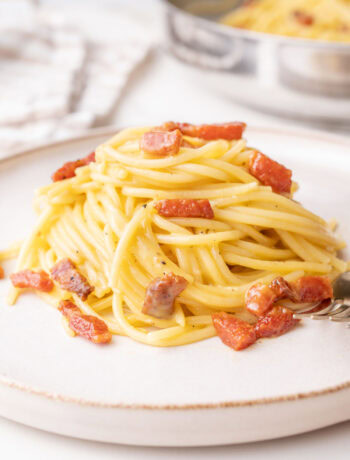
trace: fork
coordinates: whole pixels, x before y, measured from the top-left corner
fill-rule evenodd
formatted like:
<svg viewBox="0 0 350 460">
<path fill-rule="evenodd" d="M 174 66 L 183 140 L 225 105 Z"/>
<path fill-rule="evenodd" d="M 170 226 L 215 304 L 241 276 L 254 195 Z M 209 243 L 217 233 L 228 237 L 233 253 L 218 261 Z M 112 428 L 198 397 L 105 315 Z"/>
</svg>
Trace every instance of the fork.
<svg viewBox="0 0 350 460">
<path fill-rule="evenodd" d="M 336 322 L 346 322 L 350 323 L 350 271 L 343 273 L 336 278 L 333 284 L 333 291 L 334 295 L 330 304 L 326 306 L 321 306 L 317 310 L 318 304 L 309 305 L 308 307 L 296 311 L 293 316 L 297 319 L 303 319 L 308 318 L 318 320 L 322 320 L 327 319 Z"/>
</svg>

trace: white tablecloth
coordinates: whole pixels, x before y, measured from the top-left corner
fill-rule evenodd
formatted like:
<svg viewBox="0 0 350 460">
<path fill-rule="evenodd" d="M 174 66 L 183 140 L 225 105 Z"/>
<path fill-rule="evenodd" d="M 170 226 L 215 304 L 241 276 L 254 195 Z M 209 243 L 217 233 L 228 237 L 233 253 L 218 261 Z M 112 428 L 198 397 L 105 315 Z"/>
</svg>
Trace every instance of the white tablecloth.
<svg viewBox="0 0 350 460">
<path fill-rule="evenodd" d="M 85 2 L 84 6 L 78 2 L 71 2 L 62 9 L 61 4 L 49 5 L 53 2 L 43 2 L 41 8 L 26 0 L 3 0 L 0 4 L 0 158 L 19 150 L 32 147 L 43 142 L 49 142 L 73 136 L 91 127 L 101 126 L 110 120 L 127 81 L 140 62 L 145 59 L 152 45 L 152 34 L 147 34 L 147 25 L 130 12 L 130 5 L 123 4 L 118 8 L 112 4 L 100 9 L 98 2 Z"/>
</svg>

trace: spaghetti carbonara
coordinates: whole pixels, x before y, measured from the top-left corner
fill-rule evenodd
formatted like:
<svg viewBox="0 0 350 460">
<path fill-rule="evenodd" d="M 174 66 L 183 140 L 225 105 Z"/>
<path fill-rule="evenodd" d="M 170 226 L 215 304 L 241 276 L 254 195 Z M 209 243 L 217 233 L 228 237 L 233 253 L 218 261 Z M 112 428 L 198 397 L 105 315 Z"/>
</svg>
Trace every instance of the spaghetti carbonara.
<svg viewBox="0 0 350 460">
<path fill-rule="evenodd" d="M 221 22 L 227 25 L 240 28 L 244 28 L 260 32 L 304 38 L 346 42 L 350 42 L 350 0 L 248 0 L 241 6 L 224 17 Z"/>
<path fill-rule="evenodd" d="M 332 226 L 291 198 L 297 187 L 291 180 L 291 171 L 248 146 L 242 136 L 245 124 L 207 125 L 198 126 L 169 123 L 157 128 L 135 128 L 123 130 L 97 148 L 95 154 L 66 165 L 54 174 L 54 182 L 36 190 L 34 206 L 39 218 L 35 227 L 18 249 L 17 264 L 8 301 L 13 305 L 24 287 L 33 287 L 44 300 L 61 310 L 68 332 L 72 334 L 79 332 L 79 315 L 88 322 L 81 327 L 88 328 L 93 318 L 100 319 L 93 332 L 96 341 L 103 342 L 109 333 L 129 336 L 137 341 L 156 346 L 183 345 L 213 336 L 219 330 L 213 326 L 213 314 L 223 312 L 249 325 L 256 322 L 252 310 L 245 308 L 249 289 L 255 286 L 272 286 L 278 279 L 291 286 L 306 275 L 330 280 L 347 269 L 347 264 L 337 257 L 337 252 L 345 244 L 335 237 Z M 17 248 L 1 252 L 3 259 L 15 255 Z M 107 325 L 102 331 L 103 341 L 98 335 L 101 324 Z"/>
</svg>

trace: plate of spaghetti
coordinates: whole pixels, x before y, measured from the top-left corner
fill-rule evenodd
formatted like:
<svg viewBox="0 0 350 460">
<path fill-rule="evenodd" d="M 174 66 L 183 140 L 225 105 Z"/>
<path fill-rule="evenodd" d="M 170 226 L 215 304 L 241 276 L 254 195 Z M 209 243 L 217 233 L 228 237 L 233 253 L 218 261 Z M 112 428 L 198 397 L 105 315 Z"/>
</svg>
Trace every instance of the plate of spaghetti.
<svg viewBox="0 0 350 460">
<path fill-rule="evenodd" d="M 332 280 L 349 269 L 346 247 L 350 221 L 344 204 L 349 197 L 347 178 L 350 171 L 349 144 L 346 140 L 307 133 L 248 127 L 242 122 L 197 125 L 188 123 L 168 122 L 152 127 L 129 128 L 116 132 L 97 131 L 84 137 L 42 147 L 2 161 L 0 168 L 0 210 L 2 218 L 0 258 L 1 271 L 0 348 L 0 415 L 47 430 L 88 439 L 144 445 L 209 445 L 265 439 L 299 433 L 349 419 L 350 375 L 347 357 L 350 350 L 349 332 L 343 325 L 320 322 L 299 322 L 292 313 L 310 304 L 322 305 L 332 299 Z M 34 194 L 34 213 L 29 197 Z"/>
</svg>

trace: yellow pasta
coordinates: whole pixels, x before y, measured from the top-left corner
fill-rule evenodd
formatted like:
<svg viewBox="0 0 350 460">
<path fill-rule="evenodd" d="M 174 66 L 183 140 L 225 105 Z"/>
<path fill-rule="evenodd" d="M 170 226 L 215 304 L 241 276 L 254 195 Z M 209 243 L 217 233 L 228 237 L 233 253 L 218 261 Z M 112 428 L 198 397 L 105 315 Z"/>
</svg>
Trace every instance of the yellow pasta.
<svg viewBox="0 0 350 460">
<path fill-rule="evenodd" d="M 253 30 L 259 32 L 311 39 L 315 39 L 331 41 L 346 42 L 350 42 L 350 0 L 248 0 L 245 3 L 222 18 L 221 22 L 229 26 Z"/>
<path fill-rule="evenodd" d="M 47 272 L 62 258 L 70 258 L 95 289 L 86 301 L 56 286 L 51 293 L 38 293 L 43 300 L 57 307 L 60 301 L 70 299 L 85 313 L 103 319 L 112 333 L 128 336 L 142 343 L 157 346 L 171 346 L 187 344 L 216 335 L 210 315 L 218 311 L 231 312 L 245 318 L 244 301 L 246 290 L 257 282 L 268 283 L 281 274 L 288 281 L 294 281 L 305 274 L 326 275 L 331 279 L 347 269 L 347 264 L 337 257 L 337 251 L 344 246 L 325 221 L 304 208 L 288 194 L 277 194 L 250 174 L 247 163 L 253 151 L 243 139 L 205 141 L 201 139 L 184 137 L 192 143 L 181 148 L 175 156 L 153 157 L 140 149 L 139 140 L 151 128 L 134 128 L 122 131 L 96 149 L 96 161 L 77 169 L 75 177 L 46 185 L 35 192 L 34 208 L 39 215 L 37 224 L 25 241 L 0 252 L 0 260 L 18 256 L 16 270 L 41 268 Z M 189 285 L 176 299 L 174 311 L 170 318 L 160 319 L 145 313 L 143 307 L 146 290 L 151 281 L 165 273 L 173 273 L 186 279 Z M 201 217 L 164 217 L 157 212 L 154 203 L 162 199 L 208 199 L 215 214 L 213 219 Z M 13 304 L 21 292 L 20 288 L 12 288 L 7 301 Z M 72 335 L 67 323 L 64 319 L 64 328 Z"/>
</svg>

